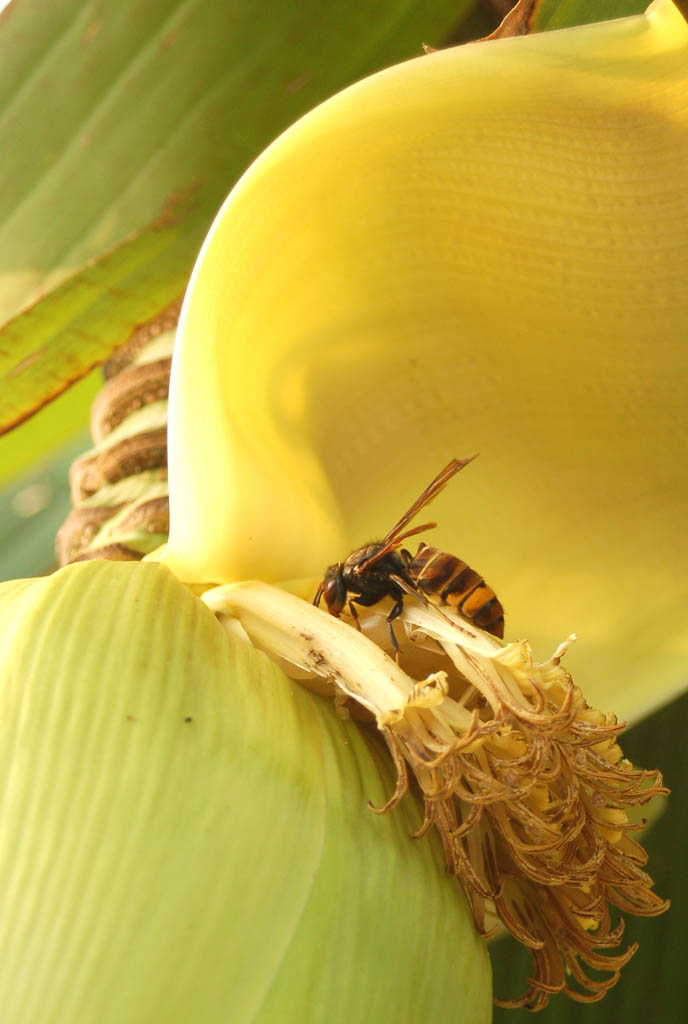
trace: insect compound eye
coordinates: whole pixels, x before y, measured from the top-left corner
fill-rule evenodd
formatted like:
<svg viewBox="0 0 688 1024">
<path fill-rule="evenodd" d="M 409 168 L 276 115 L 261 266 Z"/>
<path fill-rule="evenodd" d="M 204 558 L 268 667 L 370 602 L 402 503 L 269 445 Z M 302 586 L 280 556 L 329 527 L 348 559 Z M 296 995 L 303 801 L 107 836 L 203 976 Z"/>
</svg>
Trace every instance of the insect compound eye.
<svg viewBox="0 0 688 1024">
<path fill-rule="evenodd" d="M 343 609 L 346 600 L 346 588 L 341 577 L 341 570 L 338 566 L 328 570 L 323 583 L 323 595 L 329 612 L 338 617 Z"/>
</svg>

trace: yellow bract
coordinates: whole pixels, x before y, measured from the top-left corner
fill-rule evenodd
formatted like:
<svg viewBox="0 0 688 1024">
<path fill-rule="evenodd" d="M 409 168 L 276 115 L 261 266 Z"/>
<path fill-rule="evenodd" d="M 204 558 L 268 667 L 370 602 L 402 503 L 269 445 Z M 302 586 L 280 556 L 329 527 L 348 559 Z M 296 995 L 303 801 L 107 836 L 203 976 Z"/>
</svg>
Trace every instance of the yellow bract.
<svg viewBox="0 0 688 1024">
<path fill-rule="evenodd" d="M 433 54 L 391 69 L 348 89 L 297 123 L 254 164 L 230 196 L 205 243 L 185 304 L 173 374 L 170 433 L 172 529 L 166 560 L 185 579 L 221 582 L 252 577 L 275 581 L 316 575 L 363 541 L 384 534 L 448 458 L 480 452 L 480 459 L 441 495 L 431 513 L 441 524 L 431 541 L 462 557 L 484 574 L 505 605 L 507 638 L 527 636 L 542 656 L 573 630 L 580 638 L 570 665 L 591 700 L 626 717 L 667 699 L 685 683 L 688 552 L 685 538 L 688 279 L 688 25 L 670 0 L 660 0 L 643 16 L 535 36 L 476 44 Z"/>
</svg>

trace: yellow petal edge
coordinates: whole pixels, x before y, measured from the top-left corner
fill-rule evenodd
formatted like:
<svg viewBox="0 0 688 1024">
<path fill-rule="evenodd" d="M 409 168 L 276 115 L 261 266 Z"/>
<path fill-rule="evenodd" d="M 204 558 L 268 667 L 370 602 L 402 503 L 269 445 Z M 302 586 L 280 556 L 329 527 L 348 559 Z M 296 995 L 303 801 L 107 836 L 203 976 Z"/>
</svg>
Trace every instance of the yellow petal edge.
<svg viewBox="0 0 688 1024">
<path fill-rule="evenodd" d="M 431 541 L 469 561 L 491 582 L 506 609 L 507 637 L 527 636 L 544 653 L 574 630 L 580 638 L 570 666 L 594 703 L 631 718 L 677 694 L 686 682 L 688 569 L 685 510 L 688 493 L 687 424 L 688 222 L 688 25 L 670 0 L 659 0 L 642 16 L 533 36 L 479 43 L 432 54 L 385 71 L 341 93 L 298 122 L 260 157 L 230 194 L 205 243 L 185 302 L 173 370 L 170 429 L 171 533 L 165 561 L 184 579 L 198 581 L 314 577 L 353 547 L 386 532 L 449 456 L 481 456 L 437 501 L 431 512 L 440 524 Z"/>
</svg>

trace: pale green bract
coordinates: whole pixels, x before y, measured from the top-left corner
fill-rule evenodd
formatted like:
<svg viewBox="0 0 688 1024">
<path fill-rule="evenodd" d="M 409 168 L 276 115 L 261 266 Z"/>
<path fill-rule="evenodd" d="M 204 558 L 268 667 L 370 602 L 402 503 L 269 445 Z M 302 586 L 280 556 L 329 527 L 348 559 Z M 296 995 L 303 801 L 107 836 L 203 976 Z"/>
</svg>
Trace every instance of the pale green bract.
<svg viewBox="0 0 688 1024">
<path fill-rule="evenodd" d="M 14 1024 L 137 1024 L 341 1022 L 380 1020 L 442 1022 L 446 1020 L 488 1022 L 491 1014 L 490 968 L 457 880 L 445 874 L 443 854 L 435 836 L 414 843 L 408 838 L 423 817 L 417 800 L 408 798 L 397 812 L 379 818 L 365 805 L 368 800 L 381 805 L 394 788 L 394 775 L 382 745 L 287 678 L 263 655 L 226 635 L 209 610 L 161 565 L 91 562 L 65 568 L 47 579 L 0 585 L 0 797 L 3 809 L 0 837 L 0 891 L 4 894 L 0 934 L 0 1002 L 3 1019 Z"/>
</svg>

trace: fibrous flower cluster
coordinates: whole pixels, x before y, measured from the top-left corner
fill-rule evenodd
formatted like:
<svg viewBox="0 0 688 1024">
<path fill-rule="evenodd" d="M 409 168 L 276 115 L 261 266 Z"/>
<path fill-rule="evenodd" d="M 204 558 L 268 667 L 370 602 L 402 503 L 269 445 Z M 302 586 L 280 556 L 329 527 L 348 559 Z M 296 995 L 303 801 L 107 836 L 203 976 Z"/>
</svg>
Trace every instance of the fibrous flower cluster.
<svg viewBox="0 0 688 1024">
<path fill-rule="evenodd" d="M 405 613 L 427 637 L 433 635 L 453 665 L 442 687 L 434 686 L 436 704 L 427 708 L 412 694 L 404 708 L 380 722 L 396 761 L 400 781 L 389 807 L 403 795 L 410 765 L 422 789 L 426 810 L 422 833 L 434 825 L 441 834 L 449 866 L 461 877 L 469 896 L 478 928 L 486 935 L 495 916 L 532 954 L 535 972 L 525 994 L 502 1005 L 544 1008 L 551 993 L 562 991 L 580 1001 L 597 1001 L 618 980 L 619 971 L 635 952 L 635 944 L 613 954 L 622 942 L 624 919 L 613 920 L 610 908 L 638 915 L 658 915 L 669 905 L 652 891 L 652 880 L 643 870 L 647 854 L 631 834 L 642 826 L 629 822 L 627 810 L 665 792 L 659 771 L 639 771 L 625 758 L 616 738 L 623 727 L 614 716 L 590 707 L 561 664 L 568 640 L 545 662 L 535 663 L 527 641 L 500 646 L 465 623 L 448 624 L 434 609 L 412 608 Z M 604 973 L 602 978 L 589 976 L 588 967 Z"/>
<path fill-rule="evenodd" d="M 336 619 L 267 584 L 247 583 L 218 588 L 205 594 L 206 603 L 244 630 L 254 643 L 293 669 L 326 679 L 338 692 L 373 714 L 394 759 L 398 777 L 396 789 L 379 813 L 389 811 L 404 796 L 413 775 L 424 798 L 425 818 L 417 836 L 435 827 L 442 837 L 449 869 L 462 879 L 479 930 L 487 937 L 501 924 L 531 951 L 534 969 L 524 994 L 501 1005 L 542 1009 L 553 993 L 562 992 L 582 1002 L 599 1000 L 616 981 L 637 947 L 622 948 L 625 913 L 655 916 L 669 905 L 653 892 L 651 878 L 642 870 L 647 856 L 632 834 L 643 826 L 629 822 L 627 810 L 666 792 L 659 772 L 638 770 L 624 757 L 617 738 L 622 728 L 615 716 L 591 707 L 560 663 L 571 637 L 545 662 L 535 662 L 528 641 L 505 644 L 445 609 L 407 599 L 400 621 L 405 633 L 398 659 L 390 658 L 375 641 L 390 643 L 379 605 L 363 622 L 373 641 Z"/>
</svg>

